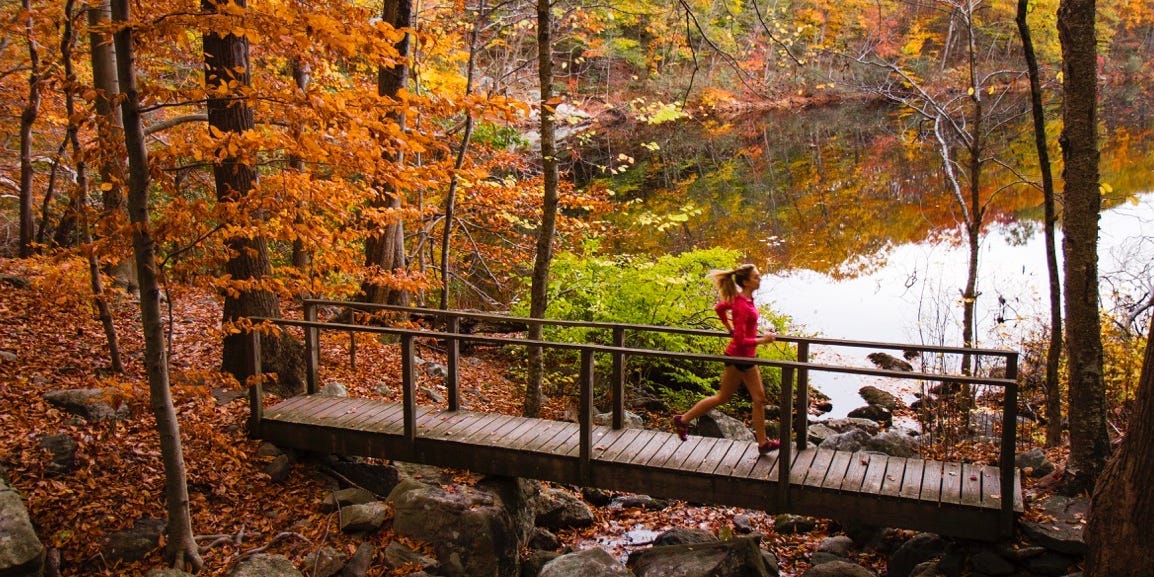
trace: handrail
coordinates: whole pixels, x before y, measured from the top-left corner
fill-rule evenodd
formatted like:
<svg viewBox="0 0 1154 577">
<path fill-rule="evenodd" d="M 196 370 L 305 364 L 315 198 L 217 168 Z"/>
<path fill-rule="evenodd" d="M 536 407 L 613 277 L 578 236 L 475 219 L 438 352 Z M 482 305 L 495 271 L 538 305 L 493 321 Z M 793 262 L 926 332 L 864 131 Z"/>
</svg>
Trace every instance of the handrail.
<svg viewBox="0 0 1154 577">
<path fill-rule="evenodd" d="M 580 426 L 579 468 L 585 476 L 591 469 L 594 354 L 612 354 L 614 379 L 610 394 L 614 429 L 623 427 L 624 361 L 625 356 L 649 356 L 696 361 L 723 362 L 731 359 L 727 356 L 623 347 L 625 329 L 648 330 L 687 334 L 726 335 L 722 332 L 657 326 L 534 319 L 388 305 L 308 300 L 305 309 L 305 320 L 252 318 L 252 322 L 299 327 L 305 330 L 310 394 L 316 392 L 320 330 L 390 334 L 401 338 L 404 436 L 412 443 L 416 438 L 414 338 L 442 339 L 448 346 L 448 369 L 446 377 L 449 411 L 458 409 L 457 359 L 460 341 L 503 345 L 536 346 L 580 352 L 579 422 Z M 1016 440 L 1017 398 L 1017 352 L 1001 350 L 963 349 L 792 337 L 784 337 L 779 340 L 798 342 L 799 361 L 755 358 L 747 359 L 751 364 L 782 369 L 779 428 L 780 463 L 791 463 L 793 443 L 788 442 L 793 431 L 798 451 L 807 446 L 807 421 L 805 409 L 808 405 L 807 375 L 811 371 L 853 374 L 904 379 L 927 379 L 942 382 L 1004 386 L 1002 447 L 999 457 L 1003 498 L 1002 503 L 1003 531 L 1012 532 L 1014 509 L 1014 452 Z M 1003 378 L 940 374 L 809 363 L 808 346 L 815 343 L 884 348 L 909 348 L 1006 357 L 1006 374 Z M 466 334 L 459 333 L 459 320 L 464 317 L 520 321 L 612 329 L 613 345 L 575 343 Z M 448 332 L 443 331 L 321 322 L 316 321 L 315 306 L 328 303 L 364 308 L 377 308 L 448 316 Z M 261 416 L 261 390 L 259 378 L 250 390 L 251 413 L 250 430 L 258 430 Z M 789 502 L 789 466 L 779 464 L 780 502 L 785 507 Z M 259 330 L 254 330 L 251 345 L 255 349 L 251 361 L 254 374 L 260 375 Z M 797 390 L 798 415 L 793 420 L 794 386 Z"/>
<path fill-rule="evenodd" d="M 306 311 L 311 306 L 336 306 L 360 309 L 371 309 L 452 317 L 546 325 L 608 329 L 622 329 L 687 335 L 727 337 L 728 333 L 719 330 L 595 321 L 577 321 L 557 319 L 539 319 L 498 314 L 369 303 L 315 299 L 304 299 Z M 777 341 L 863 348 L 878 348 L 894 350 L 910 349 L 919 351 L 1003 357 L 1016 356 L 1018 352 L 1001 349 L 968 348 L 933 345 L 906 344 L 786 335 L 778 335 Z"/>
</svg>

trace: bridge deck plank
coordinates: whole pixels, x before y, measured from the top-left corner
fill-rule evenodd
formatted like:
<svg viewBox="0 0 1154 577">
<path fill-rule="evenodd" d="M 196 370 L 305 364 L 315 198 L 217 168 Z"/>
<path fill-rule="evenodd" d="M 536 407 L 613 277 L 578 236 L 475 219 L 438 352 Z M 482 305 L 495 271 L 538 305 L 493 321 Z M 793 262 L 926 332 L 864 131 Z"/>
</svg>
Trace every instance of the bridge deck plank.
<svg viewBox="0 0 1154 577">
<path fill-rule="evenodd" d="M 910 526 L 942 533 L 981 538 L 995 534 L 1002 495 L 999 469 L 995 467 L 811 448 L 791 452 L 790 477 L 794 486 L 787 496 L 777 489 L 780 452 L 759 455 L 754 443 L 694 436 L 682 443 L 672 432 L 649 429 L 615 429 L 594 426 L 591 464 L 577 468 L 580 429 L 578 424 L 506 415 L 444 410 L 423 405 L 416 406 L 417 437 L 414 442 L 403 437 L 403 411 L 399 403 L 376 400 L 311 396 L 293 397 L 268 408 L 259 430 L 262 437 L 287 448 L 348 451 L 352 454 L 402 459 L 409 457 L 444 466 L 460 465 L 483 472 L 527 476 L 565 483 L 579 483 L 593 477 L 604 489 L 644 491 L 652 495 L 774 510 L 789 498 L 790 510 L 863 519 L 898 518 Z M 1012 495 L 1020 511 L 1020 493 Z"/>
</svg>

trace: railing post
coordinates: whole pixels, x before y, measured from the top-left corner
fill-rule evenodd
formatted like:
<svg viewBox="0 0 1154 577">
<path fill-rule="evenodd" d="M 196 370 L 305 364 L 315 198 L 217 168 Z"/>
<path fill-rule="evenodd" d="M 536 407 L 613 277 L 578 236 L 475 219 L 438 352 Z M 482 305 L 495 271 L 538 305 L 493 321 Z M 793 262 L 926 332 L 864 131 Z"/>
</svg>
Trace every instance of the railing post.
<svg viewBox="0 0 1154 577">
<path fill-rule="evenodd" d="M 415 384 L 414 355 L 414 337 L 410 334 L 401 334 L 401 371 L 402 375 L 404 436 L 411 446 L 415 441 L 416 424 L 415 419 Z"/>
<path fill-rule="evenodd" d="M 1016 477 L 1016 466 L 1015 462 L 1017 417 L 1018 417 L 1017 400 L 1018 357 L 1016 353 L 1007 357 L 1006 378 L 1011 382 L 1007 384 L 1004 396 L 1002 432 L 1001 463 L 1001 492 L 1002 496 L 1001 509 L 1001 530 L 1003 536 L 1012 536 L 1014 528 L 1014 503 L 1016 495 L 1015 481 Z"/>
<path fill-rule="evenodd" d="M 797 414 L 795 424 L 796 443 L 799 450 L 806 450 L 808 439 L 808 411 L 809 401 L 808 378 L 808 368 L 798 368 L 797 375 Z M 798 362 L 809 363 L 809 343 L 801 340 L 798 344 Z"/>
<path fill-rule="evenodd" d="M 580 429 L 579 438 L 579 473 L 582 483 L 587 483 L 591 477 L 592 437 L 593 397 L 594 363 L 593 350 L 581 349 L 580 377 L 579 422 Z"/>
<path fill-rule="evenodd" d="M 457 411 L 459 407 L 458 367 L 460 348 L 460 340 L 456 338 L 449 338 L 445 344 L 447 368 L 446 380 L 448 411 Z M 454 314 L 447 318 L 447 333 L 460 334 L 460 317 Z"/>
<path fill-rule="evenodd" d="M 779 435 L 780 445 L 778 453 L 778 505 L 780 510 L 788 511 L 790 500 L 790 490 L 789 486 L 793 447 L 790 441 L 790 424 L 792 417 L 794 367 L 783 367 L 781 383 L 781 413 L 779 417 Z"/>
<path fill-rule="evenodd" d="M 262 363 L 261 354 L 261 340 L 258 328 L 252 327 L 249 334 L 249 371 L 251 380 L 249 387 L 250 415 L 248 425 L 248 435 L 253 438 L 259 437 L 261 424 L 263 417 Z"/>
<path fill-rule="evenodd" d="M 320 348 L 319 343 L 319 329 L 314 326 L 305 327 L 306 367 L 306 394 L 315 394 L 318 389 L 318 373 Z M 306 302 L 304 308 L 304 319 L 312 324 L 317 321 L 317 306 L 314 302 Z"/>
<path fill-rule="evenodd" d="M 612 428 L 617 429 L 622 429 L 624 425 L 625 375 L 625 354 L 617 350 L 613 355 L 613 373 L 611 393 L 612 409 Z M 613 327 L 613 347 L 624 348 L 625 333 L 623 327 Z"/>
</svg>

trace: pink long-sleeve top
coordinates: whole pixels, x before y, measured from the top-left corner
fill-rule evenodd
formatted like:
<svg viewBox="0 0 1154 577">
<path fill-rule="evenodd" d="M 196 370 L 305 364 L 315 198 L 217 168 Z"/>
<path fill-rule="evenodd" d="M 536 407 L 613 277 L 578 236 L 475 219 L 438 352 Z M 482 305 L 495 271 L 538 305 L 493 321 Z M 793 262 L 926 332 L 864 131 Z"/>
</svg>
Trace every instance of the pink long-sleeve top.
<svg viewBox="0 0 1154 577">
<path fill-rule="evenodd" d="M 759 316 L 759 312 L 752 300 L 744 295 L 738 294 L 730 301 L 720 301 L 715 306 L 715 311 L 725 325 L 732 328 L 732 333 L 730 342 L 725 350 L 725 355 L 740 357 L 755 357 L 758 343 L 758 336 L 757 332 Z"/>
</svg>

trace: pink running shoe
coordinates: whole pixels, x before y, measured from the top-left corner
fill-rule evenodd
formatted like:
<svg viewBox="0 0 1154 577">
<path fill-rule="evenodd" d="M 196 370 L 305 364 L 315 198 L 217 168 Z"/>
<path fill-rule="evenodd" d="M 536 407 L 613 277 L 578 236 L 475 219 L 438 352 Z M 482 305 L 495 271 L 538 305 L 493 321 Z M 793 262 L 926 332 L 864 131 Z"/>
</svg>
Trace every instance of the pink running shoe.
<svg viewBox="0 0 1154 577">
<path fill-rule="evenodd" d="M 689 426 L 683 422 L 681 415 L 677 415 L 672 418 L 673 425 L 677 434 L 681 441 L 685 442 L 688 438 Z"/>
<path fill-rule="evenodd" d="M 763 443 L 758 445 L 758 450 L 759 454 L 765 454 L 770 452 L 780 447 L 780 441 L 776 440 L 768 440 Z"/>
</svg>

